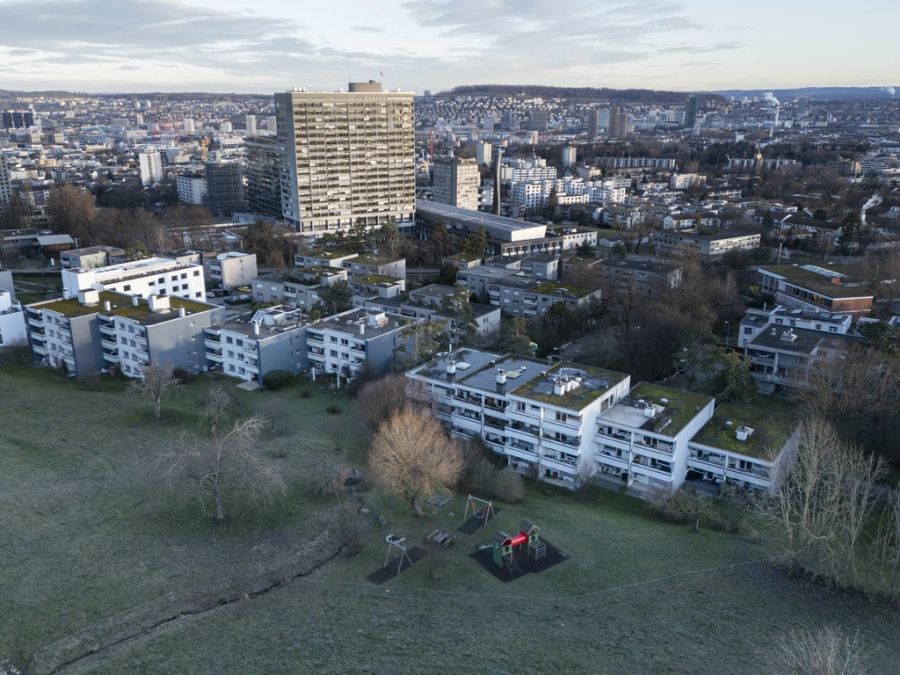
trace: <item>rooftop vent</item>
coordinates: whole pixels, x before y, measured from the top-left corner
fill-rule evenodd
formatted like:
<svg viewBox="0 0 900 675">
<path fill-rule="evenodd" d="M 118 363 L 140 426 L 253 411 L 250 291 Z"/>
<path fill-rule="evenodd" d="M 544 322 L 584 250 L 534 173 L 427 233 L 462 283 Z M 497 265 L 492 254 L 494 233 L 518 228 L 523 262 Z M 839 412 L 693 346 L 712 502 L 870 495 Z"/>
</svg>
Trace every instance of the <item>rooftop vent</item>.
<svg viewBox="0 0 900 675">
<path fill-rule="evenodd" d="M 739 426 L 735 432 L 736 439 L 739 441 L 746 442 L 750 436 L 754 433 L 754 429 L 746 426 Z"/>
<path fill-rule="evenodd" d="M 99 291 L 95 289 L 86 289 L 78 292 L 78 298 L 80 303 L 85 306 L 94 306 L 99 304 Z"/>
<path fill-rule="evenodd" d="M 799 336 L 794 333 L 792 329 L 788 329 L 782 333 L 780 340 L 784 342 L 792 343 L 796 342 Z"/>
</svg>

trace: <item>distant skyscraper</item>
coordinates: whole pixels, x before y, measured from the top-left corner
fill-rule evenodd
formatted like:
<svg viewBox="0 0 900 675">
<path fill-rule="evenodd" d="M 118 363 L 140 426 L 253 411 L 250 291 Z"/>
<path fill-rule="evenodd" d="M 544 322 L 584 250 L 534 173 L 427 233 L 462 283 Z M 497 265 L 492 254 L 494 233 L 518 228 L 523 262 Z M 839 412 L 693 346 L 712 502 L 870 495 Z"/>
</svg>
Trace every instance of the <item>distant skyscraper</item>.
<svg viewBox="0 0 900 675">
<path fill-rule="evenodd" d="M 683 123 L 684 128 L 691 129 L 696 125 L 698 109 L 698 100 L 696 96 L 692 95 L 687 98 L 685 106 L 684 125 Z"/>
<path fill-rule="evenodd" d="M 6 129 L 11 128 L 26 128 L 34 126 L 34 114 L 30 111 L 14 111 L 10 110 L 2 113 L 2 128 Z"/>
<path fill-rule="evenodd" d="M 478 187 L 480 183 L 480 173 L 475 159 L 463 159 L 452 157 L 435 157 L 433 187 L 434 201 L 471 210 L 478 210 Z"/>
<path fill-rule="evenodd" d="M 303 232 L 323 233 L 349 229 L 359 222 L 369 227 L 379 227 L 393 218 L 401 226 L 414 223 L 415 188 L 413 94 L 383 91 L 381 83 L 371 81 L 367 83 L 350 83 L 349 92 L 319 93 L 297 91 L 275 94 L 279 155 L 282 163 L 281 172 L 283 217 Z"/>
<path fill-rule="evenodd" d="M 620 106 L 614 106 L 610 109 L 608 136 L 614 139 L 623 139 L 627 138 L 628 132 L 628 117 L 626 111 Z"/>
<path fill-rule="evenodd" d="M 511 131 L 518 131 L 519 127 L 519 119 L 512 110 L 503 111 L 501 126 L 504 130 Z"/>
<path fill-rule="evenodd" d="M 577 152 L 575 146 L 564 146 L 561 151 L 561 164 L 565 167 L 571 167 L 575 165 L 577 160 Z"/>
<path fill-rule="evenodd" d="M 277 142 L 275 138 L 270 136 L 249 136 L 245 139 L 246 157 L 247 201 L 249 212 L 278 218 L 282 218 L 281 196 L 280 165 Z"/>
<path fill-rule="evenodd" d="M 164 177 L 160 153 L 156 150 L 147 150 L 139 153 L 139 160 L 140 174 L 142 185 L 146 187 L 162 182 Z"/>
<path fill-rule="evenodd" d="M 277 124 L 275 116 L 267 116 L 265 119 L 265 126 L 267 130 L 274 133 L 277 129 Z"/>
<path fill-rule="evenodd" d="M 490 165 L 492 153 L 492 143 L 485 141 L 480 141 L 476 147 L 476 160 L 479 165 Z"/>
<path fill-rule="evenodd" d="M 207 193 L 203 201 L 212 214 L 218 217 L 229 216 L 233 213 L 246 210 L 246 202 L 244 196 L 241 168 L 239 162 L 208 162 L 206 166 L 206 175 Z"/>
<path fill-rule="evenodd" d="M 246 115 L 246 131 L 247 135 L 255 135 L 257 132 L 257 119 L 255 115 Z"/>
<path fill-rule="evenodd" d="M 10 175 L 8 166 L 4 160 L 0 157 L 0 213 L 4 213 L 8 208 L 10 204 L 12 195 Z"/>
<path fill-rule="evenodd" d="M 598 136 L 600 127 L 599 120 L 599 110 L 595 109 L 591 109 L 588 113 L 588 139 L 593 140 Z"/>
<path fill-rule="evenodd" d="M 528 122 L 528 129 L 531 131 L 544 131 L 548 128 L 549 122 L 549 112 L 542 110 L 533 110 Z"/>
</svg>

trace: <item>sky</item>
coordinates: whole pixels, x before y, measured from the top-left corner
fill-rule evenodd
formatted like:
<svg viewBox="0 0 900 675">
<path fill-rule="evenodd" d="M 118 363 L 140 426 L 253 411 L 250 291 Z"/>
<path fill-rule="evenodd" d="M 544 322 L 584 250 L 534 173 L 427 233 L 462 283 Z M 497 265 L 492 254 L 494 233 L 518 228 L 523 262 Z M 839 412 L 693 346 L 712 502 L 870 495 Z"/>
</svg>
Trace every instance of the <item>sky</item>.
<svg viewBox="0 0 900 675">
<path fill-rule="evenodd" d="M 246 0 L 0 0 L 0 89 L 58 89 L 92 92 L 188 91 L 270 93 L 297 86 L 334 90 L 353 80 L 382 79 L 386 87 L 405 91 L 442 90 L 456 85 L 489 83 L 648 88 L 687 91 L 727 89 L 769 89 L 805 86 L 900 86 L 899 2 L 895 0 L 756 0 L 748 3 L 731 0 L 455 0 L 271 0 L 251 3 Z"/>
</svg>

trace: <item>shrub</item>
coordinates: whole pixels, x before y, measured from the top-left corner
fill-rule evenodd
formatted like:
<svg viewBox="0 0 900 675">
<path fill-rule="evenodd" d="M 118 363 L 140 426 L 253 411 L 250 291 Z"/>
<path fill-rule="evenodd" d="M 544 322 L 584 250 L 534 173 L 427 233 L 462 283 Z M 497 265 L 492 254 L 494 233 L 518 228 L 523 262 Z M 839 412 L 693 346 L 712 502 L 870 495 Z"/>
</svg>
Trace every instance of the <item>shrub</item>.
<svg viewBox="0 0 900 675">
<path fill-rule="evenodd" d="M 183 384 L 189 383 L 193 378 L 193 374 L 187 370 L 183 368 L 175 368 L 172 372 L 174 377 L 178 380 Z"/>
<path fill-rule="evenodd" d="M 274 370 L 267 373 L 263 376 L 263 384 L 266 389 L 274 391 L 284 388 L 295 381 L 294 375 L 288 371 L 282 370 Z"/>
<path fill-rule="evenodd" d="M 524 499 L 525 493 L 525 488 L 522 476 L 517 473 L 510 467 L 507 467 L 495 472 L 491 481 L 491 490 L 493 497 L 509 504 L 515 504 L 519 503 Z"/>
<path fill-rule="evenodd" d="M 325 408 L 325 412 L 331 415 L 336 415 L 341 414 L 342 410 L 338 405 L 334 404 L 330 404 Z"/>
</svg>

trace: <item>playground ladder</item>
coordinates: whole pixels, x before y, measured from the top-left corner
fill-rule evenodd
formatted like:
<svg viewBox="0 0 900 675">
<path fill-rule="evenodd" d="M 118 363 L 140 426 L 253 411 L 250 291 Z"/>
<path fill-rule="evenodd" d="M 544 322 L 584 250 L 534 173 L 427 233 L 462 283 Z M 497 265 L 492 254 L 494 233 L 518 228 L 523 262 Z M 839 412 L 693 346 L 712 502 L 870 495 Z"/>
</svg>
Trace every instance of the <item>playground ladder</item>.
<svg viewBox="0 0 900 675">
<path fill-rule="evenodd" d="M 546 545 L 542 540 L 538 540 L 532 544 L 534 551 L 534 558 L 536 562 L 545 558 L 546 556 Z"/>
<path fill-rule="evenodd" d="M 504 562 L 510 574 L 514 574 L 519 572 L 519 567 L 517 563 L 513 553 L 508 554 L 504 555 Z"/>
</svg>

